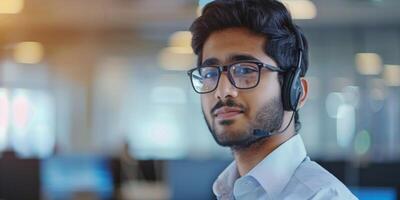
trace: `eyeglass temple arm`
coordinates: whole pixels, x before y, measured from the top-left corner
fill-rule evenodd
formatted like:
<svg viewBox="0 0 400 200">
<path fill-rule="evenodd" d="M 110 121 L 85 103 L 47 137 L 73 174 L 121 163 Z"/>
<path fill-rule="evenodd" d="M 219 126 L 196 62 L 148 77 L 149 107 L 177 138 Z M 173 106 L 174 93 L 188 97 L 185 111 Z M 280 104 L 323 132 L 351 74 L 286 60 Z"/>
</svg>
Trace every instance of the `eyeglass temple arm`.
<svg viewBox="0 0 400 200">
<path fill-rule="evenodd" d="M 272 71 L 280 72 L 284 72 L 286 71 L 280 68 L 281 67 L 276 67 L 271 65 L 265 64 L 263 64 L 262 67 L 266 68 Z"/>
</svg>

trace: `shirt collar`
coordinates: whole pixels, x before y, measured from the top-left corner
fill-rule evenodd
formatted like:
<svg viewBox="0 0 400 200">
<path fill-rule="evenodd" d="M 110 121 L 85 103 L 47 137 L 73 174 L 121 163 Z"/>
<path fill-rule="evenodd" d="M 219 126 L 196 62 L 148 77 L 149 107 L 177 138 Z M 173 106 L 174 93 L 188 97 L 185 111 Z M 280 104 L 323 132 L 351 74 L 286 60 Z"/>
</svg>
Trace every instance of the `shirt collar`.
<svg viewBox="0 0 400 200">
<path fill-rule="evenodd" d="M 272 199 L 276 198 L 280 194 L 287 184 L 297 168 L 306 157 L 306 152 L 303 141 L 300 135 L 297 134 L 282 144 L 267 156 L 250 171 L 244 176 L 250 176 L 256 179 Z M 240 177 L 236 166 L 236 162 L 234 161 L 221 173 L 213 185 L 214 194 L 218 197 L 232 195 L 232 193 L 235 181 Z"/>
<path fill-rule="evenodd" d="M 302 162 L 306 157 L 306 152 L 303 141 L 300 135 L 297 134 L 282 144 L 272 152 L 251 170 L 246 176 L 251 176 L 256 179 L 265 190 L 272 199 L 275 199 L 283 190 L 288 183 L 297 168 Z"/>
<path fill-rule="evenodd" d="M 234 160 L 218 177 L 216 181 L 214 182 L 213 186 L 213 190 L 214 194 L 218 197 L 230 197 L 230 195 L 234 195 L 232 193 L 234 185 L 234 183 L 240 176 L 237 169 L 236 163 Z"/>
</svg>

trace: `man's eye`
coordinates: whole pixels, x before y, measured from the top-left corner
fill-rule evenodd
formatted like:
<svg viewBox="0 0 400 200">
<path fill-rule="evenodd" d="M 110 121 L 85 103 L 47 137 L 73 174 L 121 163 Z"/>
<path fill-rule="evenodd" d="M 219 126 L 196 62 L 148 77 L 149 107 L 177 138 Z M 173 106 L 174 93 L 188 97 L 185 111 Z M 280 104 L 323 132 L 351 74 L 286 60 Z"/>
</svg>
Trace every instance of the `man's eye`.
<svg viewBox="0 0 400 200">
<path fill-rule="evenodd" d="M 206 71 L 208 72 L 203 72 L 202 75 L 202 77 L 206 79 L 213 78 L 217 77 L 218 73 L 215 71 Z"/>
<path fill-rule="evenodd" d="M 234 70 L 234 74 L 237 75 L 245 75 L 251 73 L 257 72 L 258 71 L 254 68 L 250 67 L 235 67 Z"/>
</svg>

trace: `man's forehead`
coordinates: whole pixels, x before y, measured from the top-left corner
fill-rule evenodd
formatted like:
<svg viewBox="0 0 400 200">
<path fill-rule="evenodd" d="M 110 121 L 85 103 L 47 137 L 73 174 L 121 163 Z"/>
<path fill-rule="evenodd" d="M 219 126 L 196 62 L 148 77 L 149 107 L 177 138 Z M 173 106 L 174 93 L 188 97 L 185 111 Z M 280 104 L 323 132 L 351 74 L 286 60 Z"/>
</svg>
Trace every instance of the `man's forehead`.
<svg viewBox="0 0 400 200">
<path fill-rule="evenodd" d="M 201 58 L 203 64 L 219 64 L 226 63 L 243 60 L 260 60 L 265 54 L 263 49 L 265 42 L 265 37 L 255 34 L 244 28 L 230 28 L 226 29 L 212 33 L 207 39 L 204 44 L 202 51 L 202 60 Z"/>
</svg>

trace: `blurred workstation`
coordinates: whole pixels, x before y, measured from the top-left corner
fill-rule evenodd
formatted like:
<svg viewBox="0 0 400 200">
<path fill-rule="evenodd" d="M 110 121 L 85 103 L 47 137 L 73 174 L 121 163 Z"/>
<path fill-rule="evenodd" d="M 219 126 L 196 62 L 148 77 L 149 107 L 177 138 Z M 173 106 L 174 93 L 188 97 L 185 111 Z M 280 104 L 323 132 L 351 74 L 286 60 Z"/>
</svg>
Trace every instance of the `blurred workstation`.
<svg viewBox="0 0 400 200">
<path fill-rule="evenodd" d="M 188 28 L 207 1 L 185 0 L 0 0 L 0 200 L 72 199 L 76 200 L 115 199 L 214 199 L 211 188 L 216 177 L 232 160 L 231 151 L 217 145 L 209 132 L 201 112 L 199 95 L 192 90 L 186 71 L 197 63 L 190 46 L 191 35 Z M 400 0 L 285 0 L 297 24 L 301 26 L 309 40 L 311 61 L 307 78 L 310 82 L 310 99 L 301 111 L 302 135 L 309 155 L 342 181 L 361 199 L 400 200 L 400 11 Z"/>
</svg>

